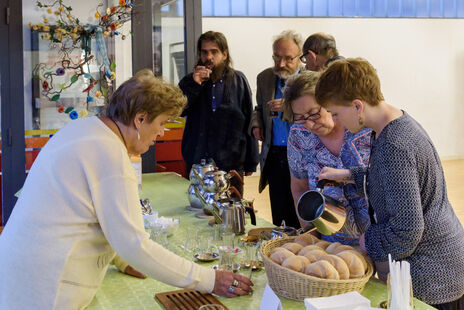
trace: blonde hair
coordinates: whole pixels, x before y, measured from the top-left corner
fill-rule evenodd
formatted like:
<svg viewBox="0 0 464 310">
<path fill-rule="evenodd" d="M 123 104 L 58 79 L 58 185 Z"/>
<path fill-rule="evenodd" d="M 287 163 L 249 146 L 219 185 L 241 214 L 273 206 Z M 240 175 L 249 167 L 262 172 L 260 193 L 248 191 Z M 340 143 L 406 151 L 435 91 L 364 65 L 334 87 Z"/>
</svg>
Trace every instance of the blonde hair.
<svg viewBox="0 0 464 310">
<path fill-rule="evenodd" d="M 292 108 L 292 102 L 297 99 L 306 95 L 315 96 L 316 85 L 320 75 L 318 72 L 310 71 L 303 71 L 303 72 L 288 79 L 286 86 L 284 89 L 283 106 L 284 109 L 283 114 L 283 120 L 287 122 L 293 123 L 293 118 L 294 116 Z"/>
<path fill-rule="evenodd" d="M 179 116 L 185 107 L 187 100 L 180 89 L 178 87 L 164 81 L 160 78 L 154 76 L 152 71 L 148 69 L 144 69 L 136 73 L 136 75 L 122 84 L 118 88 L 113 94 L 105 110 L 105 115 L 110 118 L 121 122 L 127 126 L 134 119 L 137 113 L 142 112 L 147 113 L 147 118 L 149 122 L 153 121 L 156 117 L 164 113 L 169 114 L 171 119 Z"/>
<path fill-rule="evenodd" d="M 363 101 L 372 106 L 378 105 L 384 98 L 382 93 L 379 79 L 375 69 L 367 60 L 360 58 L 350 58 L 348 59 L 339 59 L 330 64 L 326 70 L 321 75 L 316 87 L 316 100 L 320 105 L 325 107 L 330 102 L 337 105 L 349 105 L 353 100 L 358 99 Z"/>
</svg>

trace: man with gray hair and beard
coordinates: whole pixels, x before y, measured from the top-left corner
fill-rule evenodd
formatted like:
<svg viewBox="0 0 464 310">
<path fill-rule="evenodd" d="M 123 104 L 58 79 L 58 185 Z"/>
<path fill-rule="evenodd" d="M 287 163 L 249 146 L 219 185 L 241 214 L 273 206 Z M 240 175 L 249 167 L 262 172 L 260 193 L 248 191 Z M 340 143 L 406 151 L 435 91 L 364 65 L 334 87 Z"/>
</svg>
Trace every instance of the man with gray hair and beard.
<svg viewBox="0 0 464 310">
<path fill-rule="evenodd" d="M 259 192 L 263 191 L 268 183 L 273 223 L 278 226 L 285 220 L 286 225 L 298 228 L 300 225 L 296 214 L 290 186 L 290 175 L 287 157 L 287 143 L 288 135 L 291 124 L 282 120 L 283 104 L 282 106 L 283 89 L 288 78 L 296 74 L 303 68 L 300 61 L 302 41 L 301 35 L 292 30 L 285 30 L 274 38 L 273 45 L 273 56 L 274 66 L 266 69 L 257 76 L 257 105 L 253 114 L 252 123 L 252 131 L 254 138 L 262 142 L 260 157 L 260 163 L 261 173 L 259 187 Z"/>
</svg>

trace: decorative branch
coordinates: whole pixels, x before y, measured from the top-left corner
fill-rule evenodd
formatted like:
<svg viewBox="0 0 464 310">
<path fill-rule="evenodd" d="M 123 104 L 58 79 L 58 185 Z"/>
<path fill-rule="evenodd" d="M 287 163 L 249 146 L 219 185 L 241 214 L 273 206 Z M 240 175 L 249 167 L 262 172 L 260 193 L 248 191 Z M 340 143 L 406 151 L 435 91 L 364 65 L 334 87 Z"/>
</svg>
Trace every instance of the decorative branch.
<svg viewBox="0 0 464 310">
<path fill-rule="evenodd" d="M 82 92 L 86 94 L 87 108 L 94 100 L 93 96 L 107 100 L 110 94 L 108 90 L 116 76 L 114 71 L 117 65 L 113 62 L 109 62 L 103 37 L 121 35 L 123 40 L 127 37 L 117 31 L 125 22 L 131 20 L 131 13 L 134 6 L 132 0 L 119 0 L 119 5 L 107 8 L 104 12 L 102 3 L 97 6 L 94 16 L 97 20 L 97 24 L 89 24 L 83 25 L 78 18 L 72 15 L 73 7 L 65 5 L 63 0 L 54 0 L 47 4 L 40 1 L 36 2 L 37 7 L 44 9 L 49 16 L 43 18 L 43 23 L 36 24 L 28 23 L 33 31 L 39 31 L 43 33 L 41 38 L 50 40 L 52 48 L 58 48 L 62 60 L 50 67 L 43 63 L 37 64 L 32 73 L 41 80 L 42 94 L 51 101 L 59 103 L 60 96 L 82 77 L 90 80 Z M 95 59 L 91 45 L 92 39 L 96 40 L 96 50 L 103 62 L 99 69 L 98 77 L 93 76 L 84 68 L 89 68 L 91 61 Z M 74 63 L 71 55 L 76 48 L 84 51 L 84 57 L 78 63 Z M 71 71 L 70 80 L 56 87 L 54 77 L 62 76 Z M 70 113 L 70 118 L 77 119 L 76 112 L 71 115 L 72 107 L 65 109 L 61 104 L 58 108 L 59 113 Z M 53 19 L 54 25 L 50 24 Z"/>
</svg>

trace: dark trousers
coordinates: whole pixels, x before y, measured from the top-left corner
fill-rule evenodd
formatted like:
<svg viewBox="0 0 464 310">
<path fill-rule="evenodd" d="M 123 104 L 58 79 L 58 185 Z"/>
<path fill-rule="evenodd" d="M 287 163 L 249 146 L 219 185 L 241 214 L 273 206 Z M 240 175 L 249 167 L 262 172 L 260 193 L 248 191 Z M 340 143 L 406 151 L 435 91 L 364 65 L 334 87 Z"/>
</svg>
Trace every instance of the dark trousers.
<svg viewBox="0 0 464 310">
<path fill-rule="evenodd" d="M 272 216 L 274 225 L 280 226 L 283 220 L 285 220 L 286 225 L 291 227 L 300 228 L 300 225 L 296 213 L 290 185 L 290 174 L 287 157 L 287 146 L 271 146 L 271 147 L 267 156 L 263 173 L 264 173 L 268 181 Z"/>
<path fill-rule="evenodd" d="M 462 297 L 457 300 L 447 303 L 435 305 L 431 305 L 434 307 L 438 309 L 439 310 L 464 310 L 464 294 Z"/>
</svg>

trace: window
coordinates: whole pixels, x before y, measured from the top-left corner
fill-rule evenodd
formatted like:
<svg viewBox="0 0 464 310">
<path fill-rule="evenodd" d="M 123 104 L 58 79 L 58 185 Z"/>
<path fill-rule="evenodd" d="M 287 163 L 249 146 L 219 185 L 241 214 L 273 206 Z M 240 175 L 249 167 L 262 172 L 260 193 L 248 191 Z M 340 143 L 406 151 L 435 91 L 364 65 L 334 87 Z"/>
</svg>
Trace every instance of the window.
<svg viewBox="0 0 464 310">
<path fill-rule="evenodd" d="M 464 18 L 464 0 L 202 0 L 202 13 L 204 17 L 228 16 L 245 17 L 353 17 L 406 18 Z"/>
</svg>

